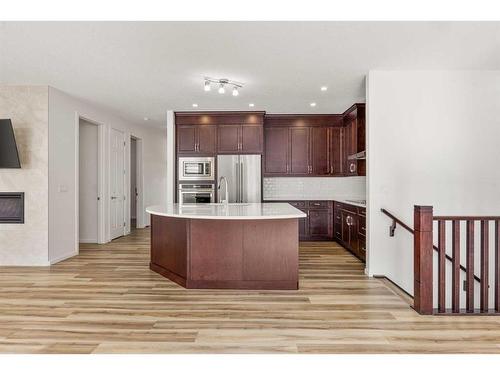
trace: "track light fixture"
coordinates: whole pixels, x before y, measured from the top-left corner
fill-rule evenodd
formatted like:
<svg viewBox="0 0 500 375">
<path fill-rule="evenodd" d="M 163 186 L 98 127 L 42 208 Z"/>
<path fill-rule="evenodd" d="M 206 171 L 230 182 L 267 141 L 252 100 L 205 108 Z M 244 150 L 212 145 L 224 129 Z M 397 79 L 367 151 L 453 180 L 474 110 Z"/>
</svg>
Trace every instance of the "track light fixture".
<svg viewBox="0 0 500 375">
<path fill-rule="evenodd" d="M 204 91 L 211 91 L 211 85 L 214 84 L 219 86 L 217 92 L 220 94 L 224 94 L 226 90 L 225 89 L 226 86 L 232 86 L 232 96 L 239 96 L 239 89 L 243 87 L 244 83 L 239 82 L 230 80 L 225 78 L 217 79 L 208 77 L 204 77 Z"/>
</svg>

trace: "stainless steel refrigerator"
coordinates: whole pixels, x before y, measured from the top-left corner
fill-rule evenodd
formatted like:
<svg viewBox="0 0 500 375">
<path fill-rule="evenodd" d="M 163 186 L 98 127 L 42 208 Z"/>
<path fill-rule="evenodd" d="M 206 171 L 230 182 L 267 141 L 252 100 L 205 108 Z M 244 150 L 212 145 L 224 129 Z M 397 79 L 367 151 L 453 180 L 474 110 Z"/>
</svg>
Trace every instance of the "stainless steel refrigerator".
<svg viewBox="0 0 500 375">
<path fill-rule="evenodd" d="M 228 203 L 261 203 L 261 155 L 218 155 L 217 160 L 217 186 L 219 185 L 220 179 L 223 175 L 227 179 L 228 187 Z M 225 189 L 223 183 L 218 193 L 218 200 L 224 199 Z"/>
</svg>

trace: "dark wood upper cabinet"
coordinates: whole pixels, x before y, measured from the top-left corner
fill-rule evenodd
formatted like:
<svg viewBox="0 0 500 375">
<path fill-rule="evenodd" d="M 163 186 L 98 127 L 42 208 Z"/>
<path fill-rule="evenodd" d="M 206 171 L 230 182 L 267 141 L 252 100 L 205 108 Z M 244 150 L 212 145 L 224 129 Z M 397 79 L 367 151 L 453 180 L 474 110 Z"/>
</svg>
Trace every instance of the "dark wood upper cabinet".
<svg viewBox="0 0 500 375">
<path fill-rule="evenodd" d="M 216 138 L 215 140 L 216 130 L 215 126 L 209 125 L 186 125 L 186 126 L 177 126 L 177 152 L 180 154 L 204 154 L 211 155 L 215 153 L 215 148 Z"/>
<path fill-rule="evenodd" d="M 197 149 L 197 140 L 196 127 L 188 125 L 189 126 L 177 126 L 177 153 L 195 153 Z"/>
<path fill-rule="evenodd" d="M 238 153 L 240 148 L 240 125 L 219 125 L 217 131 L 218 129 L 217 139 L 218 137 L 217 149 L 218 153 Z"/>
<path fill-rule="evenodd" d="M 242 125 L 240 128 L 240 151 L 247 153 L 263 153 L 263 129 L 262 125 L 258 126 L 254 125 Z"/>
<path fill-rule="evenodd" d="M 345 159 L 345 174 L 349 176 L 354 175 L 366 175 L 366 164 L 365 160 L 348 160 L 349 156 L 365 150 L 365 104 L 361 103 L 356 103 L 344 113 L 344 129 L 345 135 L 344 139 Z"/>
<path fill-rule="evenodd" d="M 254 153 L 258 154 L 263 152 L 263 126 L 254 124 L 246 125 L 239 125 L 218 125 L 218 145 L 217 150 L 219 154 L 236 153 Z"/>
<path fill-rule="evenodd" d="M 209 154 L 214 154 L 216 149 L 216 127 L 209 125 L 203 125 L 197 126 L 198 144 L 198 153 Z"/>
<path fill-rule="evenodd" d="M 302 128 L 289 128 L 290 134 L 290 165 L 289 174 L 295 174 L 302 175 L 310 173 L 310 130 L 307 126 Z"/>
<path fill-rule="evenodd" d="M 282 155 L 281 168 L 265 168 L 264 174 L 270 176 L 343 176 L 344 169 L 343 120 L 343 115 L 270 115 L 265 118 L 265 146 L 264 160 L 271 159 L 268 164 L 276 166 L 276 152 Z M 281 134 L 281 142 L 286 141 L 288 146 L 287 164 L 284 160 L 285 156 L 284 150 L 275 139 L 268 143 L 269 134 L 278 132 Z M 288 129 L 288 137 L 286 138 L 282 129 Z M 273 132 L 269 129 L 281 129 Z"/>
<path fill-rule="evenodd" d="M 264 139 L 265 147 L 264 152 L 265 156 L 264 161 L 264 173 L 267 174 L 286 175 L 288 171 L 288 151 L 289 147 L 288 134 L 288 127 L 270 127 L 264 129 Z"/>
<path fill-rule="evenodd" d="M 263 149 L 263 134 L 264 112 L 176 112 L 175 118 L 177 133 L 177 152 L 180 154 L 208 154 L 212 155 L 216 153 L 262 153 Z"/>
<path fill-rule="evenodd" d="M 331 174 L 330 159 L 329 129 L 330 128 L 324 127 L 311 127 L 310 131 L 311 141 L 310 153 L 311 167 L 310 173 L 316 176 L 328 175 Z"/>
<path fill-rule="evenodd" d="M 344 128 L 340 127 L 332 127 L 329 129 L 330 155 L 330 175 L 335 176 L 343 176 L 344 172 L 344 150 L 343 142 L 344 132 Z"/>
<path fill-rule="evenodd" d="M 346 124 L 344 131 L 345 136 L 344 137 L 345 161 L 345 175 L 357 175 L 357 160 L 349 160 L 348 156 L 357 153 L 356 123 L 356 119 L 348 118 Z"/>
</svg>

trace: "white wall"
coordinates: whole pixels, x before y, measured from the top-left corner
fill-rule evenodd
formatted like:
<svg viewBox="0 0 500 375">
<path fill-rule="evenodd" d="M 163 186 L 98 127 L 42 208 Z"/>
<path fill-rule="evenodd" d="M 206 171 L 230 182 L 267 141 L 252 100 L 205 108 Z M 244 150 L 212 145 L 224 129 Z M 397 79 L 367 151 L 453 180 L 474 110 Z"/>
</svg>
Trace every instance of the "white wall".
<svg viewBox="0 0 500 375">
<path fill-rule="evenodd" d="M 130 123 L 115 115 L 110 111 L 88 103 L 73 97 L 59 90 L 49 87 L 49 247 L 49 258 L 52 263 L 76 254 L 78 250 L 76 215 L 78 198 L 76 183 L 77 178 L 76 169 L 76 146 L 78 131 L 78 116 L 85 118 L 102 125 L 102 132 L 104 148 L 103 153 L 104 165 L 109 167 L 109 147 L 106 146 L 109 140 L 109 132 L 112 127 L 124 131 L 127 141 L 126 181 L 130 181 L 130 135 L 140 138 L 143 144 L 143 152 L 144 206 L 166 202 L 166 133 L 165 129 L 149 127 L 144 124 L 138 125 Z M 108 212 L 108 201 L 106 192 L 108 185 L 105 180 L 104 195 L 101 200 L 104 207 L 104 212 Z M 104 237 L 109 240 L 109 226 L 106 226 Z M 130 214 L 130 206 L 127 199 L 127 218 Z"/>
<path fill-rule="evenodd" d="M 396 229 L 395 237 L 388 237 L 391 221 L 380 212 L 381 207 L 387 209 L 413 227 L 413 205 L 433 205 L 435 215 L 443 214 L 458 215 L 500 215 L 500 147 L 500 71 L 371 71 L 368 76 L 367 93 L 367 147 L 368 171 L 367 184 L 369 241 L 367 266 L 369 274 L 385 275 L 409 292 L 413 294 L 413 237 L 401 228 Z"/>
<path fill-rule="evenodd" d="M 0 224 L 0 265 L 25 265 L 42 266 L 48 264 L 48 135 L 48 86 L 0 86 L 0 118 L 5 119 L 11 118 L 20 157 L 21 169 L 0 169 L 0 192 L 25 192 L 25 224 Z"/>
<path fill-rule="evenodd" d="M 167 203 L 174 203 L 175 191 L 175 138 L 175 116 L 173 110 L 168 110 L 166 114 L 167 138 Z"/>
<path fill-rule="evenodd" d="M 263 178 L 263 196 L 264 200 L 312 200 L 316 199 L 323 200 L 348 199 L 353 198 L 365 199 L 366 189 L 366 178 L 361 176 L 359 177 L 293 177 Z"/>
<path fill-rule="evenodd" d="M 79 242 L 90 243 L 98 243 L 98 141 L 98 126 L 87 121 L 80 119 L 79 126 Z"/>
</svg>

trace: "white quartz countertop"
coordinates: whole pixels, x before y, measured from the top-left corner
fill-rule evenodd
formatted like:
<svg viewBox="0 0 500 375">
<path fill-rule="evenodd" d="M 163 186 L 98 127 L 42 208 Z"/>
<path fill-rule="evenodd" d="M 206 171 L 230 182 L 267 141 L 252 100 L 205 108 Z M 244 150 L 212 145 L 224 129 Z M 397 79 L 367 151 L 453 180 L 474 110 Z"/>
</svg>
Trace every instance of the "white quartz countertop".
<svg viewBox="0 0 500 375">
<path fill-rule="evenodd" d="M 347 197 L 335 197 L 331 196 L 325 197 L 321 197 L 315 196 L 317 197 L 265 197 L 263 201 L 320 201 L 324 200 L 329 201 L 336 201 L 342 203 L 349 204 L 355 206 L 366 208 L 366 203 L 359 202 L 366 199 L 365 198 Z"/>
<path fill-rule="evenodd" d="M 306 214 L 287 203 L 230 203 L 226 205 L 217 203 L 208 203 L 206 204 L 187 204 L 183 205 L 177 204 L 150 206 L 146 208 L 146 212 L 155 215 L 173 217 L 196 219 L 242 220 L 282 219 L 299 218 L 306 217 Z"/>
</svg>

